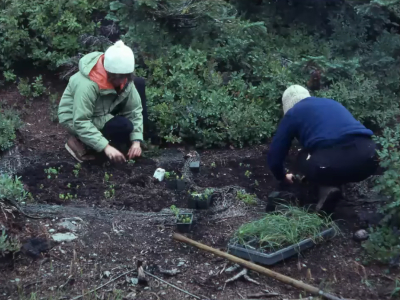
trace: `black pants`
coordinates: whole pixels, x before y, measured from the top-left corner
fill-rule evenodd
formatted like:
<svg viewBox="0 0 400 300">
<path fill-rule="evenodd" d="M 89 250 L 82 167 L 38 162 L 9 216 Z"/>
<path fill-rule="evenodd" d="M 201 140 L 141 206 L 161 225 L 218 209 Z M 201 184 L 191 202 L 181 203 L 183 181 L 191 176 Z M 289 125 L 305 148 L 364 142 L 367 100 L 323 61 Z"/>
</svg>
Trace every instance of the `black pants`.
<svg viewBox="0 0 400 300">
<path fill-rule="evenodd" d="M 103 135 L 110 143 L 110 145 L 125 153 L 126 154 L 129 149 L 131 143 L 130 139 L 130 135 L 134 128 L 132 122 L 126 118 L 121 116 L 116 116 L 110 120 L 106 123 L 104 127 L 101 131 Z"/>
<path fill-rule="evenodd" d="M 320 185 L 337 186 L 352 182 L 360 182 L 375 174 L 379 164 L 376 152 L 376 144 L 370 137 L 362 136 L 355 136 L 347 141 L 328 148 L 317 149 L 313 151 L 302 150 L 299 154 L 297 160 L 298 168 L 299 172 L 305 175 L 307 181 Z"/>
</svg>

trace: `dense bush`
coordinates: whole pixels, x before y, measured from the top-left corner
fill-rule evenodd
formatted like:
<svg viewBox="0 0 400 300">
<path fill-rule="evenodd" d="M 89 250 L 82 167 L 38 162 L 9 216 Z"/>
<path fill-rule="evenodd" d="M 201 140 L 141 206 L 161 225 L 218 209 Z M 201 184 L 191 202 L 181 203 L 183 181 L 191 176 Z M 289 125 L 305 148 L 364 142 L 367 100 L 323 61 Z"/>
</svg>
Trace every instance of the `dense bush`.
<svg viewBox="0 0 400 300">
<path fill-rule="evenodd" d="M 400 160 L 400 125 L 397 125 L 394 129 L 386 128 L 381 137 L 377 138 L 377 142 L 381 145 L 381 150 L 378 151 L 381 162 L 381 166 L 386 169 L 383 175 L 378 178 L 377 190 L 390 197 L 390 201 L 380 209 L 385 216 L 380 227 L 371 231 L 370 238 L 363 246 L 371 256 L 380 261 L 386 263 L 398 264 L 400 249 Z"/>
<path fill-rule="evenodd" d="M 294 2 L 290 6 L 288 2 L 238 1 L 163 1 L 157 0 L 132 2 L 120 0 L 111 2 L 109 18 L 118 23 L 124 33 L 123 39 L 135 49 L 140 62 L 139 74 L 148 78 L 150 117 L 157 122 L 163 136 L 176 135 L 196 142 L 198 146 L 206 146 L 232 144 L 237 146 L 258 143 L 271 136 L 281 115 L 280 96 L 287 86 L 294 83 L 308 85 L 313 73 L 319 73 L 318 86 L 313 93 L 318 96 L 331 97 L 343 103 L 362 121 L 382 126 L 388 124 L 399 111 L 397 96 L 400 79 L 400 46 L 398 34 L 391 31 L 392 11 L 398 1 L 351 1 L 347 2 L 321 1 Z"/>
<path fill-rule="evenodd" d="M 34 0 L 30 1 L 18 0 L 5 0 L 1 2 L 0 13 L 0 68 L 4 68 L 9 69 L 18 62 L 31 60 L 37 64 L 46 65 L 51 68 L 54 68 L 65 59 L 76 54 L 83 49 L 80 39 L 85 34 L 95 34 L 96 30 L 99 26 L 98 20 L 93 17 L 95 12 L 106 8 L 108 0 L 44 0 Z"/>
<path fill-rule="evenodd" d="M 16 112 L 12 110 L 2 110 L 0 106 L 0 151 L 4 151 L 14 145 L 14 141 L 16 138 L 16 131 L 22 126 L 22 122 Z"/>
</svg>

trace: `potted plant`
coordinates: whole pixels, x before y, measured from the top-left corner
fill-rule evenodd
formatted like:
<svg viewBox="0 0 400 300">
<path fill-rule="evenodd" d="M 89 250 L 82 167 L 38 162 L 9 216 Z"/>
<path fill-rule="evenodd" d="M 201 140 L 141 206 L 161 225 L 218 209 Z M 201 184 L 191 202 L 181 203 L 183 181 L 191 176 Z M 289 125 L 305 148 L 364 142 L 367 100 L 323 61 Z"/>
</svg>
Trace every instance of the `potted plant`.
<svg viewBox="0 0 400 300">
<path fill-rule="evenodd" d="M 170 189 L 176 190 L 177 188 L 177 184 L 176 173 L 173 171 L 169 172 L 165 172 L 164 178 L 165 178 L 166 183 L 166 187 Z"/>
<path fill-rule="evenodd" d="M 191 193 L 189 191 L 189 199 L 188 204 L 189 208 L 196 209 L 208 209 L 210 206 L 214 190 L 212 189 L 206 188 L 203 193 L 199 193 L 195 192 Z"/>
<path fill-rule="evenodd" d="M 190 232 L 192 226 L 193 218 L 193 214 L 191 213 L 180 213 L 179 209 L 174 205 L 173 204 L 170 208 L 173 213 L 175 214 L 176 218 L 176 227 L 179 232 L 185 233 Z"/>
<path fill-rule="evenodd" d="M 183 174 L 179 179 L 179 176 L 175 177 L 177 178 L 177 190 L 180 191 L 186 190 L 189 186 L 189 182 L 185 179 L 184 178 Z"/>
<path fill-rule="evenodd" d="M 192 172 L 198 173 L 200 169 L 200 160 L 196 160 L 198 161 L 194 161 L 190 162 L 189 167 Z"/>
</svg>

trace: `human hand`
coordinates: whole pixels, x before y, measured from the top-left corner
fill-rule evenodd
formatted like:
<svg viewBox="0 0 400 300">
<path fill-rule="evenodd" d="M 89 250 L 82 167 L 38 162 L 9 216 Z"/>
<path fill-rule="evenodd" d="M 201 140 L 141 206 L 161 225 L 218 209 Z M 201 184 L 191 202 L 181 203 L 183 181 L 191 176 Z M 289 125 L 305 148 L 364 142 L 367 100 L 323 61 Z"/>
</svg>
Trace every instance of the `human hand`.
<svg viewBox="0 0 400 300">
<path fill-rule="evenodd" d="M 296 177 L 292 174 L 286 174 L 285 179 L 284 181 L 289 184 L 293 184 L 294 182 L 294 178 Z"/>
<path fill-rule="evenodd" d="M 109 145 L 108 144 L 104 150 L 104 151 L 106 155 L 111 161 L 118 162 L 126 162 L 126 159 L 122 153 L 115 148 Z"/>
<path fill-rule="evenodd" d="M 142 152 L 140 142 L 135 141 L 132 145 L 129 150 L 128 155 L 129 160 L 133 159 L 132 158 L 141 156 Z"/>
</svg>

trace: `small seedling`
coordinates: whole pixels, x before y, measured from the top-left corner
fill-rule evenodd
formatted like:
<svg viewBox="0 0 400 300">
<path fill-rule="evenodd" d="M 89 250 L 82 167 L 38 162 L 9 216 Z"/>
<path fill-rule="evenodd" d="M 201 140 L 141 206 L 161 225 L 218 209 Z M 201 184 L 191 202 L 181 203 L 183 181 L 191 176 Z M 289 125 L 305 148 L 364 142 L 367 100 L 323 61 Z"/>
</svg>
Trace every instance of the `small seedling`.
<svg viewBox="0 0 400 300">
<path fill-rule="evenodd" d="M 135 164 L 135 160 L 128 160 L 127 163 L 128 165 L 132 165 Z"/>
<path fill-rule="evenodd" d="M 177 221 L 178 223 L 182 223 L 186 224 L 191 222 L 191 218 L 189 214 L 181 214 L 179 215 L 178 216 Z"/>
<path fill-rule="evenodd" d="M 42 184 L 41 183 L 39 188 L 42 189 L 44 188 L 44 185 Z"/>
<path fill-rule="evenodd" d="M 243 163 L 239 163 L 239 166 L 242 167 Z"/>
<path fill-rule="evenodd" d="M 71 188 L 71 183 L 68 183 L 67 186 L 69 188 Z"/>
<path fill-rule="evenodd" d="M 79 163 L 75 165 L 74 168 L 73 173 L 75 177 L 78 177 L 81 169 L 81 164 Z"/>
<path fill-rule="evenodd" d="M 47 178 L 50 179 L 54 176 L 56 178 L 58 178 L 58 175 L 60 170 L 62 166 L 58 168 L 49 167 L 51 168 L 45 169 L 44 168 L 44 172 L 47 174 Z"/>
<path fill-rule="evenodd" d="M 77 195 L 73 196 L 72 194 L 68 193 L 66 195 L 62 194 L 59 194 L 59 198 L 62 200 L 70 200 L 74 198 L 74 197 L 77 198 Z"/>
<path fill-rule="evenodd" d="M 245 173 L 245 175 L 248 179 L 252 174 L 252 171 L 251 173 L 248 169 Z"/>
<path fill-rule="evenodd" d="M 175 214 L 176 217 L 178 217 L 179 213 L 179 209 L 174 205 L 173 204 L 170 208 L 171 212 Z"/>
<path fill-rule="evenodd" d="M 104 193 L 105 197 L 109 199 L 109 198 L 113 198 L 115 194 L 115 192 L 114 185 L 110 185 L 109 187 L 110 189 L 105 191 Z"/>
<path fill-rule="evenodd" d="M 216 168 L 216 163 L 214 162 L 211 163 L 211 168 Z"/>
<path fill-rule="evenodd" d="M 254 186 L 259 186 L 259 183 L 256 179 L 254 183 L 256 185 Z"/>
<path fill-rule="evenodd" d="M 172 177 L 172 176 L 176 176 L 176 173 L 173 171 L 169 172 L 165 172 L 165 175 L 164 175 L 166 179 L 168 179 Z"/>
<path fill-rule="evenodd" d="M 110 177 L 114 176 L 111 174 L 109 174 L 106 172 L 103 179 L 103 182 L 106 183 L 110 181 Z"/>
<path fill-rule="evenodd" d="M 256 197 L 255 195 L 249 194 L 248 193 L 239 191 L 238 193 L 237 191 L 237 198 L 243 202 L 248 205 L 253 205 L 257 204 Z"/>
</svg>

